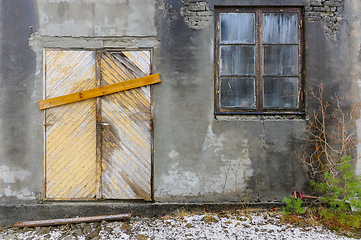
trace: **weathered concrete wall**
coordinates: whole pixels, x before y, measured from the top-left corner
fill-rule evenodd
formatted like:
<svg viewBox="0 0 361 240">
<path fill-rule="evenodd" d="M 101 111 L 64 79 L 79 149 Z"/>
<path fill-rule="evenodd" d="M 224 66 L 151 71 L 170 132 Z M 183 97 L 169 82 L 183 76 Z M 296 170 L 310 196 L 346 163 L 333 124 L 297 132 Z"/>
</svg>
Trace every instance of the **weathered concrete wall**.
<svg viewBox="0 0 361 240">
<path fill-rule="evenodd" d="M 28 36 L 37 29 L 36 7 L 35 2 L 31 0 L 27 1 L 15 0 L 13 1 L 1 1 L 0 6 L 0 125 L 0 202 L 32 201 L 41 198 L 43 169 L 42 164 L 42 121 L 41 112 L 37 110 L 36 101 L 41 99 L 41 75 L 36 72 L 36 66 L 35 55 L 28 45 Z"/>
<path fill-rule="evenodd" d="M 134 1 L 122 0 L 118 1 L 112 0 L 91 0 L 87 1 L 69 0 L 65 1 L 59 0 L 38 0 L 39 18 L 39 29 L 38 31 L 40 35 L 61 36 L 139 36 L 150 36 L 155 35 L 154 18 L 154 0 L 144 0 Z"/>
<path fill-rule="evenodd" d="M 182 200 L 187 201 L 218 201 L 223 198 L 228 200 L 265 201 L 280 200 L 294 190 L 310 191 L 306 174 L 297 154 L 301 154 L 300 145 L 310 146 L 304 139 L 307 135 L 304 130 L 304 126 L 318 105 L 309 93 L 322 81 L 326 84 L 325 99 L 329 100 L 334 93 L 339 93 L 342 97 L 349 93 L 358 100 L 358 94 L 353 90 L 358 88 L 357 79 L 351 72 L 352 66 L 358 46 L 350 31 L 359 25 L 351 14 L 352 2 L 339 0 L 301 1 L 284 1 L 280 0 L 268 1 L 257 0 L 233 1 L 158 1 L 157 26 L 157 35 L 161 43 L 155 52 L 155 69 L 162 74 L 162 84 L 155 89 L 155 174 L 155 198 L 160 201 Z M 276 117 L 230 117 L 214 116 L 214 96 L 213 53 L 214 25 L 213 14 L 214 6 L 259 6 L 303 6 L 305 10 L 305 21 L 304 25 L 305 49 L 306 116 L 302 118 Z"/>
<path fill-rule="evenodd" d="M 323 79 L 326 87 L 325 94 L 327 100 L 334 93 L 349 94 L 358 99 L 359 93 L 359 60 L 361 37 L 359 14 L 361 6 L 356 0 L 248 0 L 240 1 L 226 0 L 192 1 L 170 0 L 134 0 L 129 1 L 95 0 L 81 1 L 69 0 L 33 1 L 5 1 L 0 4 L 1 21 L 0 76 L 0 202 L 8 202 L 16 200 L 36 201 L 42 197 L 43 186 L 42 149 L 42 114 L 37 108 L 36 102 L 42 98 L 42 48 L 47 47 L 70 49 L 75 48 L 96 49 L 101 48 L 134 49 L 148 47 L 153 48 L 153 73 L 161 73 L 162 83 L 154 87 L 154 201 L 217 201 L 221 200 L 270 201 L 279 201 L 294 190 L 309 191 L 308 179 L 296 154 L 301 154 L 300 145 L 306 144 L 304 126 L 318 104 L 308 93 Z M 304 6 L 305 14 L 304 31 L 305 50 L 306 116 L 239 116 L 227 117 L 214 115 L 214 6 Z"/>
<path fill-rule="evenodd" d="M 229 200 L 264 201 L 280 200 L 294 189 L 305 188 L 305 178 L 300 161 L 294 156 L 302 138 L 304 119 L 282 119 L 278 120 L 255 117 L 227 118 L 214 116 L 214 85 L 213 54 L 214 24 L 213 15 L 214 5 L 235 5 L 234 1 L 185 2 L 177 1 L 159 2 L 157 18 L 157 31 L 161 44 L 155 52 L 155 67 L 162 75 L 162 84 L 155 89 L 155 180 L 155 196 L 157 200 L 164 201 L 182 200 L 187 201 L 218 201 L 222 198 Z M 243 1 L 241 5 L 254 5 L 254 1 Z M 265 3 L 259 0 L 259 4 Z"/>
<path fill-rule="evenodd" d="M 347 35 L 350 40 L 347 47 L 349 50 L 349 62 L 348 62 L 351 67 L 350 72 L 350 78 L 355 82 L 357 82 L 357 86 L 355 86 L 352 90 L 348 90 L 355 96 L 361 96 L 361 30 L 360 32 L 361 26 L 361 2 L 356 0 L 351 0 L 345 7 L 345 18 L 348 22 Z M 358 141 L 357 148 L 357 154 L 356 173 L 361 175 L 361 119 L 358 119 L 357 124 Z"/>
</svg>

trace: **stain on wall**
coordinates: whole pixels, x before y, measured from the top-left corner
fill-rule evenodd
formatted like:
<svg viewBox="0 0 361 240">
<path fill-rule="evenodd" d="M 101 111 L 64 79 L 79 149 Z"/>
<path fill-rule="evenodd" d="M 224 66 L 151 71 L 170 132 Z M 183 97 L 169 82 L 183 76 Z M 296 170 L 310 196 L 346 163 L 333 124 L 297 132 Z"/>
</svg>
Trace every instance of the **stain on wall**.
<svg viewBox="0 0 361 240">
<path fill-rule="evenodd" d="M 153 105 L 154 119 L 154 200 L 159 201 L 211 201 L 243 199 L 249 201 L 279 201 L 294 190 L 309 191 L 308 178 L 297 155 L 304 141 L 305 133 L 303 126 L 318 105 L 309 93 L 322 79 L 326 84 L 327 99 L 336 92 L 342 94 L 349 93 L 353 96 L 359 96 L 360 78 L 359 56 L 361 40 L 359 13 L 361 6 L 358 0 L 245 0 L 241 1 L 225 0 L 192 1 L 184 0 L 145 0 L 137 1 L 91 0 L 87 1 L 65 0 L 9 1 L 0 2 L 0 162 L 0 180 L 2 185 L 0 201 L 9 203 L 11 199 L 25 200 L 38 199 L 42 190 L 42 114 L 37 108 L 36 101 L 42 99 L 42 47 L 59 48 L 88 48 L 137 49 L 152 46 L 154 55 L 152 61 L 153 73 L 161 73 L 162 83 L 154 87 Z M 214 8 L 220 6 L 237 6 L 250 7 L 255 6 L 303 6 L 305 13 L 304 29 L 305 33 L 305 50 L 306 111 L 305 116 L 245 116 L 221 117 L 214 115 Z M 29 47 L 28 38 L 31 33 L 30 43 L 36 54 Z"/>
<path fill-rule="evenodd" d="M 128 1 L 97 0 L 87 1 L 59 0 L 37 0 L 39 12 L 39 28 L 38 32 L 40 35 L 59 36 L 136 36 L 150 36 L 155 34 L 154 21 L 154 0 Z"/>
<path fill-rule="evenodd" d="M 34 192 L 30 192 L 28 187 L 23 187 L 25 186 L 27 181 L 31 175 L 31 172 L 23 170 L 21 170 L 11 171 L 9 167 L 4 165 L 0 167 L 0 198 L 7 198 L 12 197 L 17 199 L 18 200 L 31 200 L 35 199 L 35 194 Z"/>
<path fill-rule="evenodd" d="M 253 175 L 253 170 L 251 165 L 251 161 L 249 157 L 248 140 L 244 139 L 237 143 L 237 146 L 233 145 L 227 136 L 231 133 L 218 136 L 213 133 L 212 126 L 209 124 L 207 133 L 203 141 L 201 159 L 202 164 L 197 163 L 195 166 L 190 168 L 182 163 L 182 159 L 177 151 L 173 150 L 169 154 L 171 158 L 175 160 L 166 174 L 163 174 L 162 179 L 164 184 L 157 189 L 157 197 L 165 197 L 170 196 L 175 198 L 180 197 L 198 196 L 201 197 L 205 195 L 231 195 L 237 198 L 245 192 L 247 185 L 247 179 Z M 234 148 L 231 157 L 228 152 L 228 149 L 231 144 Z M 216 164 L 212 161 L 215 155 L 219 160 Z"/>
<path fill-rule="evenodd" d="M 36 65 L 35 54 L 30 48 L 28 44 L 28 36 L 37 30 L 36 4 L 34 0 L 25 1 L 16 0 L 12 1 L 1 1 L 0 4 L 0 159 L 1 173 L 4 179 L 0 180 L 0 202 L 8 201 L 10 196 L 12 200 L 27 199 L 33 199 L 35 194 L 38 198 L 42 189 L 42 176 L 43 172 L 42 163 L 42 125 L 41 112 L 37 110 L 36 101 L 40 99 L 41 95 L 37 93 L 37 89 L 41 93 L 42 85 L 37 83 L 41 80 L 41 75 L 35 75 Z M 21 174 L 24 168 L 31 173 L 23 182 Z"/>
</svg>

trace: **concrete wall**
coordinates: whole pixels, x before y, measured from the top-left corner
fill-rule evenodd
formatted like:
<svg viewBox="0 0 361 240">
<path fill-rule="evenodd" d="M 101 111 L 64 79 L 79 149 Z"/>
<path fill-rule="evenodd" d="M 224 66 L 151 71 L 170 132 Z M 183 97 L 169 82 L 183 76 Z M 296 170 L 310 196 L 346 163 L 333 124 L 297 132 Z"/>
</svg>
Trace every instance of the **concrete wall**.
<svg viewBox="0 0 361 240">
<path fill-rule="evenodd" d="M 157 20 L 158 28 L 157 35 L 161 42 L 155 53 L 155 67 L 162 75 L 163 83 L 155 89 L 156 116 L 155 155 L 155 197 L 159 200 L 167 201 L 182 200 L 207 201 L 211 200 L 218 201 L 222 198 L 227 200 L 266 201 L 280 200 L 294 190 L 310 191 L 304 169 L 296 155 L 301 153 L 300 145 L 311 146 L 305 139 L 304 125 L 317 107 L 317 102 L 309 94 L 322 80 L 325 84 L 325 99 L 329 100 L 331 95 L 338 92 L 342 97 L 349 93 L 358 101 L 358 82 L 352 72 L 354 58 L 358 50 L 357 44 L 350 31 L 358 26 L 350 11 L 360 11 L 349 1 L 241 1 L 215 1 L 165 1 L 165 9 L 158 8 Z M 228 117 L 214 116 L 214 102 L 213 47 L 214 31 L 213 14 L 214 6 L 258 6 L 303 6 L 305 11 L 304 35 L 305 49 L 306 115 L 302 118 L 281 116 L 273 117 Z"/>
<path fill-rule="evenodd" d="M 42 86 L 41 73 L 36 71 L 36 56 L 29 46 L 28 41 L 29 35 L 37 30 L 38 23 L 36 14 L 37 10 L 35 2 L 31 0 L 27 1 L 16 0 L 14 1 L 2 1 L 0 4 L 0 46 L 0 202 L 32 201 L 41 198 L 42 186 L 42 128 L 42 115 L 37 108 L 36 101 L 41 99 Z"/>
<path fill-rule="evenodd" d="M 270 201 L 279 201 L 294 190 L 309 191 L 308 179 L 302 164 L 296 155 L 301 153 L 301 145 L 306 144 L 304 126 L 318 105 L 309 93 L 322 79 L 326 87 L 325 94 L 328 99 L 333 93 L 350 94 L 358 100 L 359 91 L 361 27 L 359 18 L 361 7 L 357 0 L 329 0 L 325 1 L 293 0 L 211 0 L 207 1 L 151 0 L 118 1 L 110 0 L 62 0 L 14 1 L 6 0 L 0 4 L 1 27 L 0 36 L 0 201 L 6 203 L 17 201 L 36 201 L 41 199 L 43 190 L 42 143 L 42 115 L 35 102 L 42 99 L 42 51 L 44 47 L 93 49 L 100 48 L 135 49 L 145 47 L 153 47 L 153 73 L 161 73 L 162 83 L 154 86 L 154 201 L 217 201 L 221 200 Z M 306 116 L 246 116 L 224 117 L 214 115 L 214 17 L 214 6 L 230 6 L 300 6 L 305 8 L 305 52 Z"/>
</svg>

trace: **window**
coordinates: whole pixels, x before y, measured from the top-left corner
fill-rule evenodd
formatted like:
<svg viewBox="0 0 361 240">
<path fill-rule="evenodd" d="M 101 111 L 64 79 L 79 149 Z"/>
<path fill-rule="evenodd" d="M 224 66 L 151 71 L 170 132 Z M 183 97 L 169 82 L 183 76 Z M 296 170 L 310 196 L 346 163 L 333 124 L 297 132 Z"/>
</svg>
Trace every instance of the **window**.
<svg viewBox="0 0 361 240">
<path fill-rule="evenodd" d="M 304 107 L 302 69 L 302 10 L 298 8 L 217 8 L 215 16 L 216 21 L 215 28 L 215 107 L 216 114 L 302 114 Z"/>
</svg>

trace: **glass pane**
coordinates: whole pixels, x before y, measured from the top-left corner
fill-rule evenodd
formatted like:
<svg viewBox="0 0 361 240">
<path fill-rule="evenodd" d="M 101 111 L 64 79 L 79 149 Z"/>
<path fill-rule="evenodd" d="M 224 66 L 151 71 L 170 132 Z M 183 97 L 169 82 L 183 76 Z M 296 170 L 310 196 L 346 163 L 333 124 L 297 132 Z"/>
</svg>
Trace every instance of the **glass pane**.
<svg viewBox="0 0 361 240">
<path fill-rule="evenodd" d="M 264 46 L 264 75 L 283 76 L 298 75 L 298 46 L 293 45 L 289 46 L 271 45 L 273 46 Z"/>
<path fill-rule="evenodd" d="M 220 63 L 220 76 L 241 75 L 254 75 L 255 70 L 254 55 L 254 46 L 221 46 L 220 49 L 221 62 Z"/>
<path fill-rule="evenodd" d="M 221 37 L 220 42 L 224 44 L 225 43 L 254 43 L 254 13 L 220 13 Z"/>
<path fill-rule="evenodd" d="M 284 14 L 268 13 L 264 13 L 263 16 L 263 43 L 275 44 L 279 43 L 284 44 L 298 44 L 298 29 L 297 25 L 298 19 L 298 14 Z"/>
<path fill-rule="evenodd" d="M 251 109 L 249 108 L 255 109 L 255 89 L 254 78 L 228 78 L 226 79 L 221 79 L 220 92 L 220 104 L 221 108 L 230 107 L 244 108 Z"/>
<path fill-rule="evenodd" d="M 263 104 L 264 108 L 298 108 L 298 78 L 264 78 L 264 93 Z"/>
</svg>

